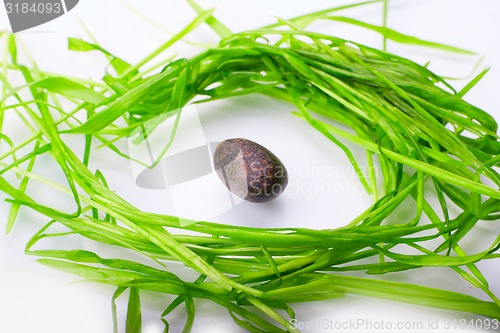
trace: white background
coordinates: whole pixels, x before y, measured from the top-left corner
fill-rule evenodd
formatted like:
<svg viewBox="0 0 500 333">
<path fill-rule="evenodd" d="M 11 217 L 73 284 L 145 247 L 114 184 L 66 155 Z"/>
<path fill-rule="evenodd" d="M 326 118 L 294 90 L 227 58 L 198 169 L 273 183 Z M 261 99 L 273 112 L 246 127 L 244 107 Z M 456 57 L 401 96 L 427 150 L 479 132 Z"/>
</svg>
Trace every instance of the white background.
<svg viewBox="0 0 500 333">
<path fill-rule="evenodd" d="M 208 141 L 218 141 L 233 137 L 245 137 L 261 143 L 277 154 L 291 171 L 289 190 L 279 199 L 266 205 L 242 204 L 232 211 L 217 217 L 216 221 L 241 225 L 328 228 L 344 225 L 371 204 L 371 199 L 359 191 L 359 184 L 342 153 L 308 125 L 290 115 L 294 107 L 260 96 L 246 96 L 198 107 Z M 36 263 L 34 258 L 23 254 L 25 242 L 44 224 L 41 220 L 25 210 L 11 234 L 0 233 L 0 332 L 111 332 L 110 299 L 114 288 L 80 281 L 71 275 L 51 270 Z M 66 50 L 67 36 L 88 38 L 79 21 L 84 23 L 102 46 L 132 63 L 141 59 L 196 16 L 183 0 L 157 1 L 128 1 L 158 25 L 152 26 L 117 0 L 81 0 L 80 4 L 65 16 L 19 35 L 43 70 L 81 77 L 99 79 L 104 73 L 105 61 L 100 55 L 72 53 Z M 465 97 L 469 102 L 486 110 L 500 120 L 500 0 L 403 0 L 392 2 L 389 15 L 389 26 L 404 33 L 473 50 L 478 56 L 459 56 L 433 50 L 397 45 L 389 42 L 389 50 L 423 63 L 431 59 L 430 68 L 442 76 L 465 77 L 472 71 L 480 56 L 484 57 L 482 66 L 492 66 L 491 72 Z M 362 319 L 380 322 L 423 322 L 423 329 L 414 332 L 439 332 L 428 328 L 428 322 L 438 320 L 442 328 L 446 321 L 472 317 L 468 315 L 352 296 L 344 299 L 294 305 L 299 321 L 317 325 L 324 319 L 339 322 Z M 249 29 L 273 22 L 273 15 L 286 18 L 344 3 L 340 1 L 207 1 L 199 1 L 206 8 L 217 7 L 216 16 L 234 31 Z M 129 165 L 110 156 L 107 174 L 113 188 L 140 208 L 160 212 L 173 212 L 164 193 L 138 189 L 134 184 Z M 428 269 L 394 274 L 383 278 L 441 287 L 482 296 L 450 271 Z M 232 321 L 225 310 L 206 302 L 198 302 L 194 332 L 242 332 Z M 330 22 L 313 25 L 315 29 L 375 46 L 381 46 L 381 37 L 365 30 Z M 159 316 L 170 298 L 147 294 L 142 296 L 144 315 L 144 333 L 154 333 L 163 331 Z M 381 5 L 371 5 L 342 13 L 375 24 L 381 24 Z M 492 262 L 481 264 L 494 292 L 500 295 L 499 270 Z M 214 45 L 218 38 L 204 26 L 188 37 L 190 41 Z M 477 237 L 486 237 L 498 234 L 499 226 L 492 223 L 487 227 L 479 224 Z M 184 56 L 196 54 L 200 50 L 181 42 L 168 55 L 178 52 Z M 180 332 L 184 316 L 178 312 L 171 318 L 172 332 Z M 8 214 L 8 204 L 1 203 L 0 208 L 0 229 Z M 477 238 L 471 240 L 469 246 L 477 250 L 485 247 L 486 242 Z M 0 7 L 0 29 L 8 29 L 8 21 L 4 10 Z M 77 245 L 92 250 L 96 245 L 85 242 Z M 467 81 L 454 81 L 454 85 L 459 88 Z M 119 303 L 123 320 L 125 301 Z M 306 332 L 325 332 L 333 330 L 311 329 Z M 323 183 L 335 184 L 335 187 L 322 187 Z"/>
</svg>

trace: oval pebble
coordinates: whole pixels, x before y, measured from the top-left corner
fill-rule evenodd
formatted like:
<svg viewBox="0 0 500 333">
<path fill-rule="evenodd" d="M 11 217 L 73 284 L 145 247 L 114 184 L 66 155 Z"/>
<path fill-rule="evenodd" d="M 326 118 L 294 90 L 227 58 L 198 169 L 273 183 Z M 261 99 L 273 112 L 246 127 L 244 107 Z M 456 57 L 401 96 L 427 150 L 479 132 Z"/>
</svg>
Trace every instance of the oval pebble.
<svg viewBox="0 0 500 333">
<path fill-rule="evenodd" d="M 284 165 L 271 151 L 255 142 L 242 138 L 235 138 L 223 141 L 218 144 L 214 154 L 214 167 L 220 179 L 231 192 L 240 197 L 248 201 L 257 203 L 270 201 L 282 194 L 288 183 L 288 174 Z"/>
</svg>

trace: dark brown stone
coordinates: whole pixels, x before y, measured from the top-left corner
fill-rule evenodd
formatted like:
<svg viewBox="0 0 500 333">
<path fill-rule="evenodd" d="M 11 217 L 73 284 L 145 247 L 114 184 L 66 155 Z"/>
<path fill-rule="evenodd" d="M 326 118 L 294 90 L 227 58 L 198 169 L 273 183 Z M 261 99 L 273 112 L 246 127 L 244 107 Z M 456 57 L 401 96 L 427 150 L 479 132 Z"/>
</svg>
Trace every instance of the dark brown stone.
<svg viewBox="0 0 500 333">
<path fill-rule="evenodd" d="M 280 195 L 286 188 L 288 181 L 288 173 L 282 162 L 270 151 L 264 147 L 252 141 L 241 138 L 229 139 L 219 143 L 214 154 L 214 166 L 219 177 L 229 190 L 236 195 L 250 202 L 266 202 L 272 200 Z"/>
</svg>

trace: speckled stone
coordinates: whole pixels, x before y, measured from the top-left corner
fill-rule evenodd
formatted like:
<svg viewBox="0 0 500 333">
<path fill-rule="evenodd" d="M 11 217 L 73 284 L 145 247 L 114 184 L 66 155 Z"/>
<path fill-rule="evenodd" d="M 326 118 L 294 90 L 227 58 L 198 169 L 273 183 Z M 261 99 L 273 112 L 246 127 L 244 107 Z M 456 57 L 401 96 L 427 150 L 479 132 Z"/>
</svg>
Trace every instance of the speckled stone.
<svg viewBox="0 0 500 333">
<path fill-rule="evenodd" d="M 270 151 L 264 147 L 252 141 L 241 138 L 235 138 L 222 141 L 217 147 L 214 154 L 214 166 L 219 177 L 229 190 L 236 195 L 248 201 L 257 203 L 270 201 L 279 196 L 285 189 L 288 183 L 288 173 L 282 162 Z"/>
</svg>

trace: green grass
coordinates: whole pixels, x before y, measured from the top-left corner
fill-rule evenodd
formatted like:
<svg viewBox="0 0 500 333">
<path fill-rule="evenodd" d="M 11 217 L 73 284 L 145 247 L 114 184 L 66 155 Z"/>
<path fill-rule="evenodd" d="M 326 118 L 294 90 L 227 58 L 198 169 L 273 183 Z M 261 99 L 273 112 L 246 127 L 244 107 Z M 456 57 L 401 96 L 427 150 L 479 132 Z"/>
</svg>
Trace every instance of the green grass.
<svg viewBox="0 0 500 333">
<path fill-rule="evenodd" d="M 195 319 L 196 299 L 208 299 L 226 309 L 237 324 L 251 332 L 298 332 L 289 321 L 294 318 L 292 303 L 331 299 L 353 294 L 470 313 L 500 319 L 500 302 L 476 264 L 484 260 L 499 260 L 500 236 L 477 253 L 466 253 L 461 242 L 478 223 L 495 223 L 500 209 L 500 177 L 496 169 L 500 144 L 495 120 L 486 112 L 464 101 L 462 97 L 488 72 L 484 70 L 458 93 L 443 78 L 413 61 L 362 44 L 307 30 L 307 26 L 316 20 L 334 20 L 354 24 L 379 32 L 386 39 L 461 53 L 469 51 L 402 34 L 386 27 L 387 9 L 382 27 L 330 14 L 344 7 L 304 15 L 251 31 L 232 33 L 208 11 L 189 1 L 199 15 L 188 26 L 136 64 L 129 64 L 97 44 L 69 38 L 69 49 L 80 52 L 100 52 L 107 57 L 115 73 L 107 73 L 101 83 L 45 73 L 33 63 L 26 66 L 18 63 L 18 42 L 13 35 L 3 34 L 1 41 L 6 45 L 1 75 L 0 129 L 5 128 L 5 114 L 14 115 L 24 124 L 28 139 L 14 140 L 1 131 L 0 187 L 12 205 L 6 227 L 8 232 L 14 227 L 20 207 L 26 207 L 46 216 L 49 222 L 27 243 L 26 253 L 37 256 L 41 264 L 117 288 L 112 298 L 116 332 L 118 326 L 115 302 L 129 288 L 128 311 L 125 324 L 127 332 L 140 332 L 141 320 L 140 292 L 145 290 L 178 296 L 172 304 L 166 306 L 163 317 L 182 304 L 188 316 L 184 332 L 189 332 Z M 198 103 L 257 93 L 293 104 L 297 115 L 344 151 L 366 190 L 376 199 L 372 206 L 341 228 L 320 230 L 301 228 L 252 228 L 197 221 L 187 225 L 178 217 L 140 211 L 108 187 L 104 173 L 92 168 L 92 157 L 99 153 L 96 144 L 122 158 L 131 159 L 118 147 L 136 130 L 146 127 L 159 116 L 167 118 L 199 96 Z M 382 279 L 384 274 L 403 271 L 415 272 L 425 267 L 452 271 L 485 294 L 489 301 L 447 290 L 448 282 L 442 282 L 443 290 Z M 121 247 L 142 254 L 149 264 L 114 258 L 103 258 L 97 253 L 76 249 L 38 250 L 36 245 L 45 239 L 71 236 L 87 238 L 105 245 Z M 163 52 L 205 22 L 221 37 L 219 45 L 192 58 L 164 57 Z M 63 210 L 41 204 L 41 198 L 28 195 L 31 182 L 53 188 L 73 199 L 74 206 Z M 58 184 L 35 173 L 38 156 L 49 157 L 58 165 L 66 182 Z M 404 201 L 413 201 L 415 216 L 397 224 L 386 223 Z M 167 269 L 170 262 L 179 262 L 200 276 L 194 281 L 183 280 Z M 366 150 L 368 168 L 363 168 L 349 149 L 354 144 Z M 14 87 L 8 78 L 13 71 L 21 74 L 25 82 Z M 150 62 L 163 56 L 165 65 L 156 75 Z M 81 137 L 85 143 L 83 151 L 71 148 L 71 141 Z M 365 271 L 368 277 L 351 277 L 343 272 Z M 52 232 L 55 223 L 67 227 L 68 232 Z M 461 209 L 457 217 L 449 213 L 451 203 Z M 437 197 L 441 208 L 434 210 L 429 201 Z M 381 176 L 364 171 L 380 168 Z M 208 89 L 213 83 L 221 83 L 216 88 Z M 372 259 L 371 263 L 359 263 L 364 259 Z M 369 275 L 383 275 L 381 280 Z"/>
</svg>

